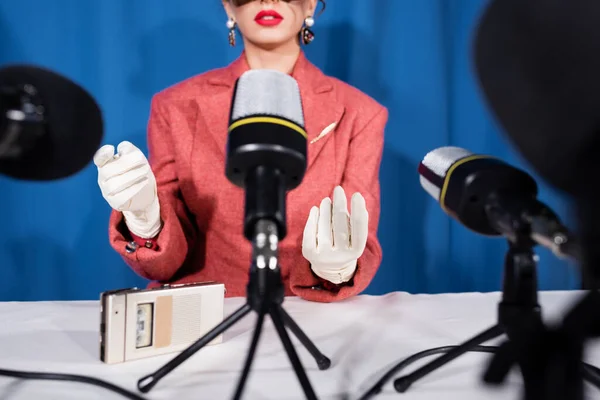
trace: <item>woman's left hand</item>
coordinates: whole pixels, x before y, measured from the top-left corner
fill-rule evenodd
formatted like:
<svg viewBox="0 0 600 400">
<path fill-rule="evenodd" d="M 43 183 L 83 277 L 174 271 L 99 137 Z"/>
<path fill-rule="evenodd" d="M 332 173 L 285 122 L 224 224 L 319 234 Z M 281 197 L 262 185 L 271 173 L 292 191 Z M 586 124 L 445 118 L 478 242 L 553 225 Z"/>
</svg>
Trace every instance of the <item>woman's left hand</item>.
<svg viewBox="0 0 600 400">
<path fill-rule="evenodd" d="M 322 200 L 320 207 L 312 207 L 304 231 L 302 250 L 303 255 L 310 263 L 312 269 L 316 275 L 335 284 L 339 284 L 349 281 L 353 276 L 357 267 L 357 260 L 362 254 L 366 246 L 368 234 L 368 214 L 364 197 L 359 193 L 354 193 L 351 199 L 351 215 L 348 211 L 346 196 L 342 187 L 338 186 L 333 191 L 333 203 L 329 197 Z"/>
</svg>

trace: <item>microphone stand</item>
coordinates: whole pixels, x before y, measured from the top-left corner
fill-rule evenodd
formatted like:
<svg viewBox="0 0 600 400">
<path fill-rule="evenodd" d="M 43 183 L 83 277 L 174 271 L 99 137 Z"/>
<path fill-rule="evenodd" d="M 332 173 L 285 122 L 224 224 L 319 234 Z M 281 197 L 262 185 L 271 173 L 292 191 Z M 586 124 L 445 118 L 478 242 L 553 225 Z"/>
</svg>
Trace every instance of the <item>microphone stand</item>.
<svg viewBox="0 0 600 400">
<path fill-rule="evenodd" d="M 164 377 L 194 354 L 251 312 L 255 311 L 258 315 L 256 325 L 242 373 L 233 399 L 240 399 L 247 379 L 262 330 L 264 318 L 267 314 L 270 316 L 301 385 L 307 400 L 318 400 L 316 395 L 288 334 L 285 328 L 290 329 L 295 336 L 314 358 L 320 370 L 327 370 L 331 364 L 330 359 L 323 355 L 282 306 L 284 299 L 284 290 L 278 258 L 278 242 L 277 227 L 275 223 L 267 219 L 256 222 L 253 244 L 253 262 L 250 269 L 249 281 L 247 287 L 247 302 L 218 325 L 169 362 L 152 374 L 142 378 L 138 382 L 138 389 L 142 392 L 147 393 Z"/>
<path fill-rule="evenodd" d="M 525 392 L 525 399 L 560 400 L 567 399 L 584 400 L 584 390 L 583 381 L 586 380 L 597 386 L 600 376 L 600 371 L 597 367 L 582 363 L 584 342 L 587 337 L 597 336 L 597 326 L 598 322 L 597 311 L 600 305 L 597 291 L 589 291 L 564 318 L 561 326 L 549 328 L 543 327 L 542 331 L 533 332 L 528 336 L 524 336 L 503 343 L 496 351 L 483 377 L 484 382 L 494 385 L 498 385 L 502 383 L 513 365 L 517 364 L 522 371 L 528 371 L 530 381 L 534 381 L 536 391 Z"/>
<path fill-rule="evenodd" d="M 386 382 L 398 371 L 425 356 L 443 352 L 444 354 L 411 373 L 394 380 L 394 388 L 400 393 L 406 392 L 414 383 L 448 363 L 466 353 L 471 351 L 501 354 L 510 343 L 521 344 L 535 342 L 538 335 L 546 329 L 543 323 L 537 295 L 537 257 L 533 250 L 536 243 L 531 240 L 529 234 L 518 234 L 509 241 L 509 248 L 505 257 L 502 297 L 498 305 L 497 324 L 489 328 L 460 345 L 426 350 L 412 356 L 396 365 L 363 395 L 360 399 L 365 400 L 379 393 Z M 546 366 L 532 362 L 526 363 L 517 361 L 524 379 L 525 395 L 526 400 L 549 399 L 543 395 L 549 393 L 547 385 L 552 385 L 551 377 L 542 377 L 547 379 L 540 379 L 540 369 Z M 600 369 L 581 362 L 579 357 L 577 367 L 581 366 L 583 378 L 600 389 Z M 505 371 L 500 366 L 506 367 L 507 363 L 499 359 L 496 363 L 491 363 L 484 380 L 491 383 L 501 381 Z M 509 342 L 498 348 L 480 345 L 501 335 L 506 334 Z M 571 400 L 584 400 L 578 393 L 578 388 L 572 388 L 572 394 L 565 398 Z M 547 354 L 553 350 L 543 349 Z"/>
</svg>

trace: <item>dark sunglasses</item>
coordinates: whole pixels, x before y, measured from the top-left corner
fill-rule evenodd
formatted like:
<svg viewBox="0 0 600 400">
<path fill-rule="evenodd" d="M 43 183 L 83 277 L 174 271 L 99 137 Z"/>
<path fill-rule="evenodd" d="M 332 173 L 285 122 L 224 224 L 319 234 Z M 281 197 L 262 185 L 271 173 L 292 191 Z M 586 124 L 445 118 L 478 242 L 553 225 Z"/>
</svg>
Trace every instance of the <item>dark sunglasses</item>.
<svg viewBox="0 0 600 400">
<path fill-rule="evenodd" d="M 234 6 L 241 6 L 249 3 L 255 1 L 259 1 L 257 0 L 231 0 L 231 1 Z M 278 1 L 282 1 L 287 3 L 294 2 L 302 1 L 300 0 L 280 0 Z"/>
</svg>

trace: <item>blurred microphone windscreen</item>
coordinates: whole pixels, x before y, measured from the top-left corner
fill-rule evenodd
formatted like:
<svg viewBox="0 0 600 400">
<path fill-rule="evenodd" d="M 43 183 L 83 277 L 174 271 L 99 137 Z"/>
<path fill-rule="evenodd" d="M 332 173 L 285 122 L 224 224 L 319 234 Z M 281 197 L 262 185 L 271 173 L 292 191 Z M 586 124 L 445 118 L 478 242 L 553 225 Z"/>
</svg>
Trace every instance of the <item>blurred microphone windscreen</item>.
<svg viewBox="0 0 600 400">
<path fill-rule="evenodd" d="M 44 116 L 44 133 L 31 150 L 14 160 L 4 159 L 0 161 L 0 173 L 17 179 L 42 181 L 60 179 L 73 175 L 83 169 L 90 163 L 102 140 L 103 132 L 103 123 L 101 111 L 92 96 L 76 83 L 54 72 L 38 67 L 22 65 L 14 65 L 0 69 L 0 88 L 12 88 L 28 84 L 35 88 L 42 104 Z"/>
<path fill-rule="evenodd" d="M 474 48 L 476 72 L 485 98 L 497 120 L 512 142 L 536 171 L 552 185 L 571 194 L 579 193 L 590 186 L 585 177 L 598 172 L 599 166 L 596 160 L 600 147 L 599 129 L 600 125 L 600 38 L 598 31 L 600 20 L 600 2 L 585 0 L 493 0 L 483 14 L 476 35 Z"/>
</svg>

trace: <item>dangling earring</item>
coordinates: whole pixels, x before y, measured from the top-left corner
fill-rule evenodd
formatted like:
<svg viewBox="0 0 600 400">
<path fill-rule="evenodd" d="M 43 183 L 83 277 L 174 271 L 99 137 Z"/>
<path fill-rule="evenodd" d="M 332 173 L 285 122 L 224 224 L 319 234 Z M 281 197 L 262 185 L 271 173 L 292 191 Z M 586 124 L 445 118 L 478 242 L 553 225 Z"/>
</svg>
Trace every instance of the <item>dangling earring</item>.
<svg viewBox="0 0 600 400">
<path fill-rule="evenodd" d="M 304 45 L 308 45 L 309 44 L 314 40 L 315 36 L 311 29 L 309 28 L 314 25 L 314 21 L 313 17 L 308 16 L 305 20 L 305 24 L 301 31 L 301 38 Z"/>
<path fill-rule="evenodd" d="M 234 47 L 236 43 L 236 36 L 235 32 L 236 22 L 231 18 L 227 21 L 226 25 L 229 30 L 228 37 L 230 46 Z"/>
</svg>

